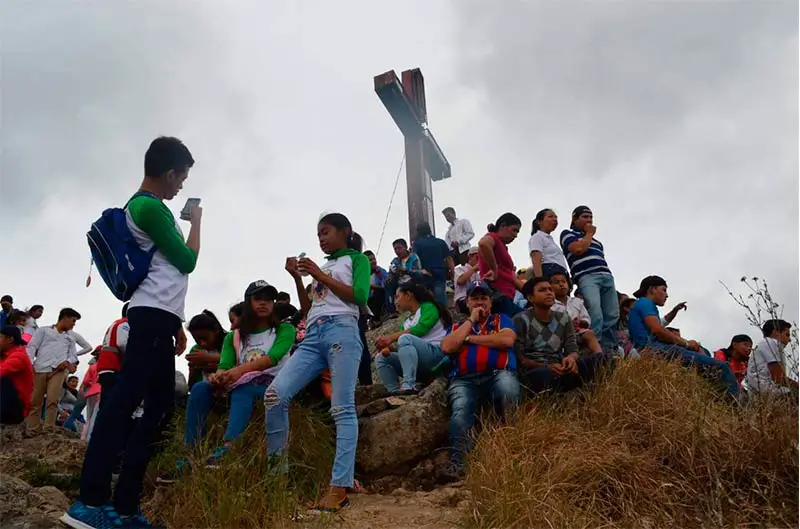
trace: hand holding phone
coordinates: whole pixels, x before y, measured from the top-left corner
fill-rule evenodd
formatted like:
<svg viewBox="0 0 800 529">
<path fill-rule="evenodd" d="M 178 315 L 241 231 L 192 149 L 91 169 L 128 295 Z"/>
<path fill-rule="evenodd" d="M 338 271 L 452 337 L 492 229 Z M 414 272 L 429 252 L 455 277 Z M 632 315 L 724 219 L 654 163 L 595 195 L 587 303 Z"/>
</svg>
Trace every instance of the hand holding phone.
<svg viewBox="0 0 800 529">
<path fill-rule="evenodd" d="M 186 221 L 191 221 L 192 219 L 191 214 L 193 209 L 199 206 L 201 202 L 201 198 L 188 198 L 185 205 L 181 211 L 180 215 L 180 219 Z"/>
</svg>

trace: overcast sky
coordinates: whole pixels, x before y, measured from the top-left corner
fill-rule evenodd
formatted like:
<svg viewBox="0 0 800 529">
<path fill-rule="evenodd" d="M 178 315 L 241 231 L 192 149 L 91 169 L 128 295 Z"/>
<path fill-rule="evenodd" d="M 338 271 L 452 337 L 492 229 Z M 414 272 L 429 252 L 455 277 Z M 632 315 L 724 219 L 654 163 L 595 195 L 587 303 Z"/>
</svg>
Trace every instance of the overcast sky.
<svg viewBox="0 0 800 529">
<path fill-rule="evenodd" d="M 490 2 L 466 1 L 214 2 L 210 1 L 64 2 L 2 2 L 2 130 L 0 134 L 0 222 L 4 228 L 0 291 L 12 294 L 18 306 L 45 305 L 44 323 L 52 323 L 60 307 L 72 306 L 84 314 L 76 329 L 95 344 L 121 308 L 96 275 L 91 289 L 84 287 L 90 257 L 84 232 L 106 206 L 121 205 L 141 182 L 143 153 L 155 135 L 182 137 L 198 161 L 180 196 L 169 205 L 176 214 L 188 196 L 203 197 L 202 255 L 190 282 L 187 318 L 208 307 L 223 319 L 251 280 L 265 279 L 283 289 L 291 288 L 283 258 L 303 252 L 319 257 L 315 223 L 321 210 L 337 209 L 348 215 L 371 249 L 376 249 L 403 146 L 401 135 L 373 91 L 373 75 L 420 66 L 425 76 L 430 127 L 453 166 L 453 178 L 433 185 L 435 210 L 451 204 L 480 231 L 504 211 L 514 212 L 524 220 L 523 236 L 509 247 L 518 266 L 527 266 L 528 225 L 539 208 L 554 208 L 565 228 L 576 204 L 590 205 L 620 291 L 632 293 L 644 275 L 659 274 L 669 281 L 671 300 L 690 304 L 674 325 L 712 349 L 724 346 L 735 332 L 758 337 L 718 282 L 736 285 L 742 275 L 765 277 L 789 320 L 798 317 L 798 9 L 795 1 L 705 2 Z M 401 180 L 378 258 L 384 266 L 391 257 L 390 240 L 407 234 L 405 185 Z M 444 219 L 437 217 L 437 233 L 444 235 Z"/>
</svg>

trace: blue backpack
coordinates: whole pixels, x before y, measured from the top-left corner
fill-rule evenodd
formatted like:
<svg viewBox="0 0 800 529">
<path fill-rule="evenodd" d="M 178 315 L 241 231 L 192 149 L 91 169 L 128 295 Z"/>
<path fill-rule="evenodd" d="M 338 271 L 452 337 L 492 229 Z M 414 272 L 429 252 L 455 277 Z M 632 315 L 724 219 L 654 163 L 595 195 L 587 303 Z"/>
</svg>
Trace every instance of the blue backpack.
<svg viewBox="0 0 800 529">
<path fill-rule="evenodd" d="M 123 208 L 109 208 L 104 211 L 99 219 L 92 224 L 87 236 L 88 243 L 92 256 L 92 260 L 100 275 L 115 297 L 122 301 L 128 301 L 148 274 L 151 261 L 157 249 L 155 245 L 148 251 L 142 250 L 127 224 L 125 209 L 130 201 L 139 196 L 155 196 L 147 192 L 136 192 Z"/>
</svg>

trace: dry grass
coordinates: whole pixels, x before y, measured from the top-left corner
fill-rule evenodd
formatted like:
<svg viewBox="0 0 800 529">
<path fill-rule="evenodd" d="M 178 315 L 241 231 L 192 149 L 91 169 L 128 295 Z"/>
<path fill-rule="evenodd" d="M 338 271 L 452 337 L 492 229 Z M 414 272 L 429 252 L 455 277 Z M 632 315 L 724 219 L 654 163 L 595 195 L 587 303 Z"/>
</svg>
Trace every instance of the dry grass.
<svg viewBox="0 0 800 529">
<path fill-rule="evenodd" d="M 221 440 L 226 421 L 213 416 L 208 423 L 215 424 L 202 447 L 188 453 L 182 446 L 182 424 L 176 424 L 173 440 L 151 468 L 150 483 L 152 496 L 145 508 L 155 519 L 173 529 L 206 528 L 252 528 L 289 526 L 294 515 L 307 503 L 312 502 L 329 482 L 334 449 L 333 429 L 326 414 L 308 407 L 293 406 L 290 415 L 290 444 L 289 457 L 290 471 L 288 476 L 274 471 L 275 462 L 269 462 L 266 455 L 263 407 L 258 406 L 248 429 L 225 457 L 221 466 L 215 469 L 207 469 L 202 465 L 205 458 Z M 178 483 L 166 488 L 154 488 L 154 478 L 158 473 L 174 470 L 177 459 L 189 455 L 194 469 L 182 477 Z"/>
<path fill-rule="evenodd" d="M 593 390 L 560 397 L 544 397 L 525 407 L 513 421 L 483 432 L 474 451 L 467 484 L 473 495 L 468 524 L 489 528 L 531 528 L 782 527 L 798 527 L 798 408 L 787 401 L 762 402 L 742 409 L 726 404 L 703 379 L 687 369 L 652 358 L 625 362 Z"/>
</svg>

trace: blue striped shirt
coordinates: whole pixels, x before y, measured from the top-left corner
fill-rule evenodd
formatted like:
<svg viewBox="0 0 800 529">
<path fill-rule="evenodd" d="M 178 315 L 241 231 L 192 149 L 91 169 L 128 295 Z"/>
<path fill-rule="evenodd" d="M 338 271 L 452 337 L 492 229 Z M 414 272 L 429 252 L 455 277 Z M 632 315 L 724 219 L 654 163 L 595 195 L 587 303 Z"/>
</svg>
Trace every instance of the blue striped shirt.
<svg viewBox="0 0 800 529">
<path fill-rule="evenodd" d="M 571 244 L 580 240 L 585 236 L 585 232 L 573 229 L 567 229 L 562 232 L 560 238 L 560 244 L 568 262 L 573 280 L 576 281 L 582 276 L 593 273 L 605 273 L 612 274 L 605 259 L 603 243 L 593 238 L 589 248 L 581 255 L 572 254 L 568 249 Z"/>
</svg>

